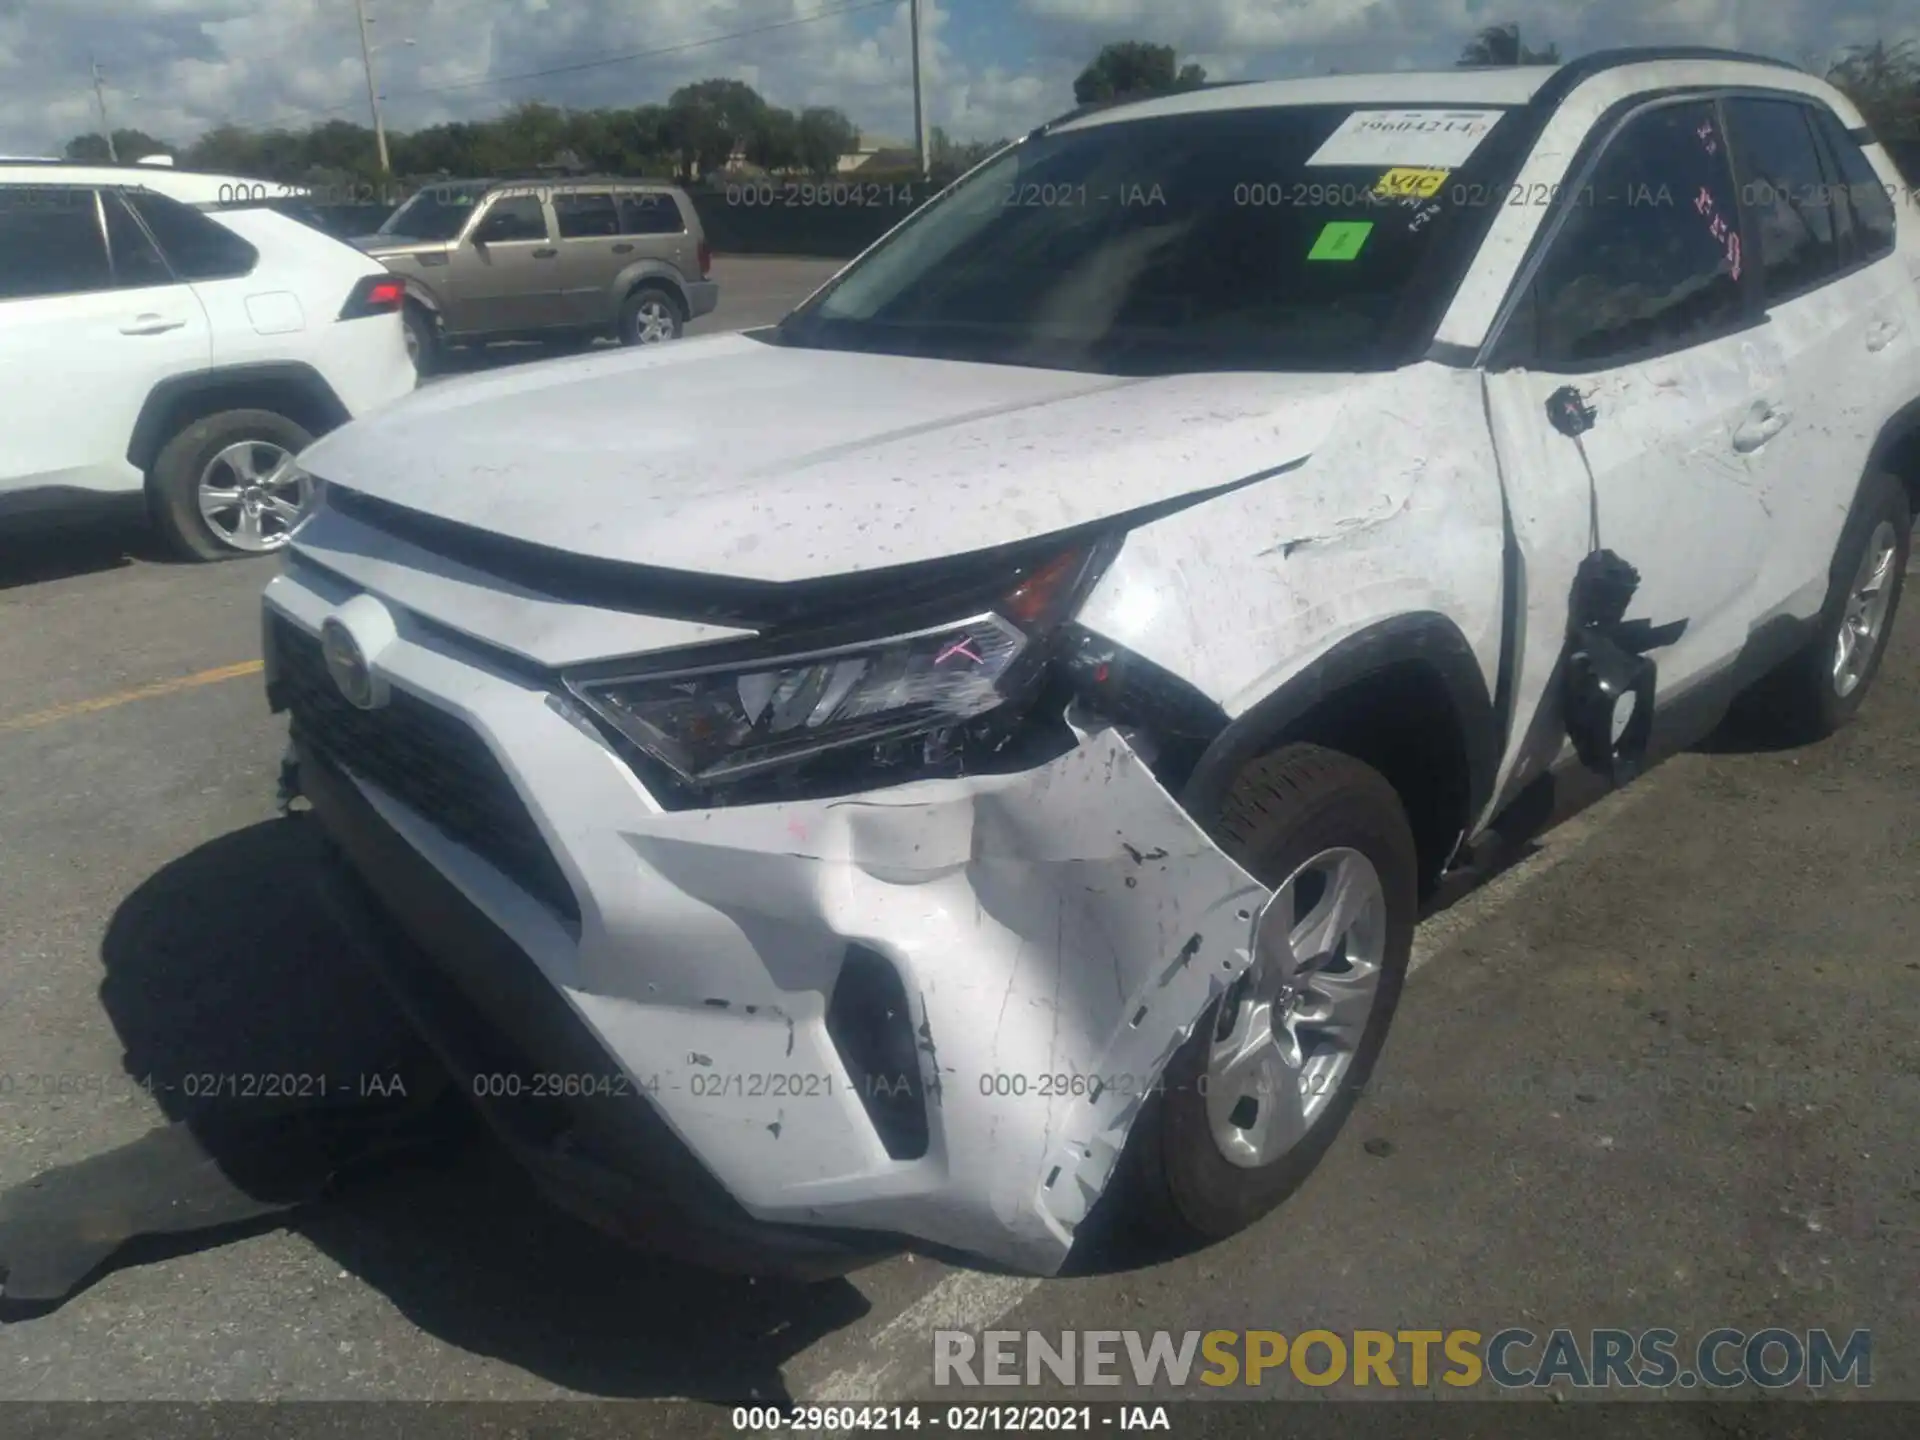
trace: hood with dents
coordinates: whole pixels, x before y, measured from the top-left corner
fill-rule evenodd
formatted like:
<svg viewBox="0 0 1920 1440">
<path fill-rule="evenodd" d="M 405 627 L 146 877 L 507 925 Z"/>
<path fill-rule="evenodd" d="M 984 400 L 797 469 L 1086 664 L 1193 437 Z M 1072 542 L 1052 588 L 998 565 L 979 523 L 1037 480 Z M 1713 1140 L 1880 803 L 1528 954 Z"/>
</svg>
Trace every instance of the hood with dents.
<svg viewBox="0 0 1920 1440">
<path fill-rule="evenodd" d="M 784 347 L 733 334 L 503 370 L 436 385 L 316 443 L 302 459 L 321 479 L 451 521 L 586 557 L 775 583 L 884 568 L 1027 540 L 1260 475 L 1304 459 L 1330 430 L 1355 376 L 1226 373 L 1140 378 Z"/>
</svg>

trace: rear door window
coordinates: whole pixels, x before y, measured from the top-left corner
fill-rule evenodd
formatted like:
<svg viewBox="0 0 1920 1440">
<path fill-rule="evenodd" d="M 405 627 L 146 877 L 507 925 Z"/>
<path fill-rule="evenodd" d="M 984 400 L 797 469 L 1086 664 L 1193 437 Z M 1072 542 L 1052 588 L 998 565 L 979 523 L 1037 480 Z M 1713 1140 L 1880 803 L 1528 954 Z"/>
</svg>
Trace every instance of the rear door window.
<svg viewBox="0 0 1920 1440">
<path fill-rule="evenodd" d="M 0 300 L 84 293 L 112 289 L 113 277 L 94 190 L 65 187 L 0 187 Z"/>
<path fill-rule="evenodd" d="M 1877 259 L 1891 252 L 1895 244 L 1895 209 L 1889 189 L 1857 143 L 1832 112 L 1822 108 L 1815 112 L 1815 122 L 1839 168 L 1851 221 L 1855 253 L 1851 258 L 1855 262 Z"/>
<path fill-rule="evenodd" d="M 500 197 L 490 207 L 480 222 L 477 233 L 483 235 L 490 242 L 545 241 L 549 236 L 542 201 L 536 195 L 514 195 Z"/>
<path fill-rule="evenodd" d="M 620 233 L 627 235 L 648 235 L 679 234 L 685 231 L 685 223 L 674 195 L 663 192 L 626 192 L 619 195 Z"/>
<path fill-rule="evenodd" d="M 103 199 L 115 284 L 121 288 L 142 288 L 175 284 L 177 279 L 122 196 L 108 192 Z"/>
<path fill-rule="evenodd" d="M 552 201 L 562 239 L 613 237 L 621 233 L 619 211 L 610 192 L 582 192 L 556 195 Z"/>
<path fill-rule="evenodd" d="M 174 272 L 185 281 L 208 281 L 240 277 L 250 273 L 258 262 L 258 251 L 241 237 L 190 206 L 149 191 L 133 191 L 125 199 L 149 229 Z"/>
<path fill-rule="evenodd" d="M 1822 166 L 1811 125 L 1812 111 L 1797 101 L 1740 97 L 1727 100 L 1725 110 L 1740 178 L 1741 197 L 1753 222 L 1754 263 L 1760 274 L 1764 296 L 1770 302 L 1786 299 L 1821 284 L 1843 268 L 1833 214 L 1838 197 Z"/>
</svg>

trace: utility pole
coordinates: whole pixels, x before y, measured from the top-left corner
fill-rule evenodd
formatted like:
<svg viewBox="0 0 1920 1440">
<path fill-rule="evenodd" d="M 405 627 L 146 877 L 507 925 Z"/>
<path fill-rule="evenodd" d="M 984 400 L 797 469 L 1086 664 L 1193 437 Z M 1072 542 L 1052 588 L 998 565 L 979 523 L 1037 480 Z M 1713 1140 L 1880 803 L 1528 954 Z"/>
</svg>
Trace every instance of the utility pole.
<svg viewBox="0 0 1920 1440">
<path fill-rule="evenodd" d="M 922 179 L 927 180 L 931 171 L 930 137 L 926 124 L 923 78 L 921 0 L 910 0 L 910 19 L 915 135 Z"/>
<path fill-rule="evenodd" d="M 382 174 L 390 174 L 391 170 L 384 124 L 381 116 L 372 60 L 372 49 L 369 38 L 365 0 L 355 0 L 359 31 L 370 111 L 376 140 L 379 167 Z"/>
<path fill-rule="evenodd" d="M 100 115 L 102 131 L 109 153 L 110 162 L 118 163 L 118 157 L 104 97 L 104 79 L 96 58 L 90 62 L 93 86 Z"/>
</svg>

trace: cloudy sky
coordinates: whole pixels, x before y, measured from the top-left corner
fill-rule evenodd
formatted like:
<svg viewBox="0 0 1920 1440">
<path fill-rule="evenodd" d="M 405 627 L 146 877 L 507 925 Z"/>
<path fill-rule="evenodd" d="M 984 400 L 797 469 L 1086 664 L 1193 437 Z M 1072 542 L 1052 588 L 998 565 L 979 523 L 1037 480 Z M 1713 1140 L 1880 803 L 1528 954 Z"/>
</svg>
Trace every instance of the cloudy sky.
<svg viewBox="0 0 1920 1440">
<path fill-rule="evenodd" d="M 1731 45 L 1815 64 L 1848 43 L 1920 34 L 1913 0 L 1216 0 L 925 0 L 931 121 L 966 139 L 1011 135 L 1072 105 L 1071 79 L 1104 42 L 1126 38 L 1171 44 L 1217 79 L 1448 64 L 1478 26 L 1518 20 L 1530 45 L 1556 41 L 1566 55 L 1609 44 L 1655 42 Z M 869 136 L 908 137 L 911 127 L 907 3 L 898 0 L 367 0 L 388 124 L 402 130 L 447 119 L 476 118 L 526 98 L 579 106 L 660 101 L 678 84 L 719 74 L 746 80 L 779 105 L 838 104 Z M 96 127 L 88 65 L 98 58 L 112 121 L 182 144 L 215 122 L 302 124 L 339 116 L 365 122 L 367 110 L 353 0 L 0 0 L 0 153 L 53 153 L 73 134 Z"/>
</svg>

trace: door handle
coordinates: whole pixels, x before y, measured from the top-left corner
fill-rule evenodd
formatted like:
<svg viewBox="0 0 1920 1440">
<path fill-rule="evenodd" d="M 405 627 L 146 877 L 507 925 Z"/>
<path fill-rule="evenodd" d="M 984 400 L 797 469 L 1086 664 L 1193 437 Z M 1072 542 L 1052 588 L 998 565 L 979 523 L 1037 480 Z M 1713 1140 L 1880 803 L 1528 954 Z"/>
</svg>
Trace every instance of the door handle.
<svg viewBox="0 0 1920 1440">
<path fill-rule="evenodd" d="M 188 323 L 183 319 L 171 319 L 151 313 L 140 315 L 130 322 L 120 327 L 120 333 L 131 336 L 145 336 L 156 335 L 183 328 Z"/>
<path fill-rule="evenodd" d="M 1791 420 L 1791 412 L 1765 401 L 1757 401 L 1750 410 L 1747 419 L 1733 432 L 1733 447 L 1738 452 L 1744 454 L 1757 450 L 1777 434 Z"/>
<path fill-rule="evenodd" d="M 1902 328 L 1899 322 L 1894 320 L 1881 320 L 1873 324 L 1868 330 L 1866 344 L 1870 352 L 1877 352 L 1887 347 L 1900 333 Z"/>
<path fill-rule="evenodd" d="M 622 242 L 612 246 L 613 253 L 618 254 L 624 254 L 631 253 L 635 247 L 630 243 Z"/>
<path fill-rule="evenodd" d="M 557 249 L 550 247 L 544 247 L 531 252 L 533 258 L 542 260 L 555 258 L 558 253 Z"/>
</svg>

